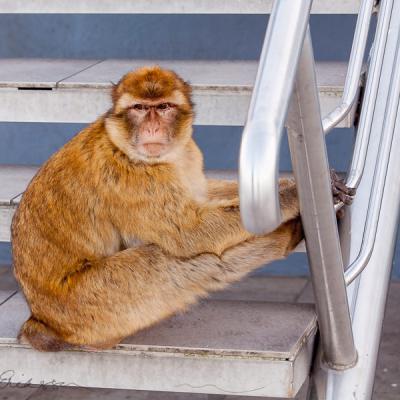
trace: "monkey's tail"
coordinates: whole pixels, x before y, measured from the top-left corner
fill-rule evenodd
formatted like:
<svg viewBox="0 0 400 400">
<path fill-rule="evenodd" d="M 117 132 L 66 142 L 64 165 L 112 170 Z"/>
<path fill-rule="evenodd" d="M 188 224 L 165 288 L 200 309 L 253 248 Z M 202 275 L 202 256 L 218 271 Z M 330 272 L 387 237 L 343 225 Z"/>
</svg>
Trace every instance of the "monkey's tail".
<svg viewBox="0 0 400 400">
<path fill-rule="evenodd" d="M 56 332 L 47 326 L 42 322 L 38 320 L 32 315 L 23 325 L 18 336 L 18 340 L 22 343 L 28 343 L 34 348 L 39 351 L 49 351 L 54 352 L 70 349 L 74 346 L 65 342 L 58 336 Z"/>
</svg>

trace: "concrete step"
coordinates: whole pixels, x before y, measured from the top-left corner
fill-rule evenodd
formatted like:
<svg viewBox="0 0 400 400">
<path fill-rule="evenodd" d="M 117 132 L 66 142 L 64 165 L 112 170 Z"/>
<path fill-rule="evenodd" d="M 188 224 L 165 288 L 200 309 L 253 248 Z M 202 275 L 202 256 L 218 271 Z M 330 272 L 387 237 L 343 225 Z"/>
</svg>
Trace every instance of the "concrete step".
<svg viewBox="0 0 400 400">
<path fill-rule="evenodd" d="M 29 2 L 25 0 L 0 0 L 0 13 L 68 13 L 77 14 L 81 13 L 100 14 L 187 14 L 263 14 L 270 13 L 273 0 L 176 0 L 169 1 L 161 0 L 126 0 L 122 1 L 106 0 L 76 0 L 72 1 L 68 0 L 30 0 Z M 353 14 L 358 13 L 360 0 L 315 0 L 313 3 L 312 12 L 323 14 Z"/>
<path fill-rule="evenodd" d="M 28 383 L 52 382 L 64 386 L 74 386 L 200 393 L 251 396 L 294 398 L 307 378 L 311 363 L 314 339 L 317 328 L 314 307 L 309 304 L 282 303 L 264 301 L 270 297 L 269 288 L 279 285 L 287 286 L 285 282 L 276 282 L 285 278 L 250 277 L 223 292 L 217 293 L 213 299 L 204 301 L 183 313 L 166 320 L 129 338 L 112 350 L 91 352 L 75 351 L 56 353 L 39 353 L 28 346 L 19 344 L 16 338 L 19 329 L 30 313 L 22 294 L 11 281 L 8 286 L 0 287 L 0 298 L 6 298 L 0 305 L 0 371 L 7 371 L 8 376 L 1 376 L 10 383 Z M 298 278 L 292 282 L 283 300 L 294 299 L 304 288 L 307 280 Z M 2 296 L 2 290 L 12 291 L 13 295 Z M 3 274 L 0 267 L 0 276 L 11 275 L 10 269 Z"/>
<path fill-rule="evenodd" d="M 116 83 L 125 73 L 140 66 L 157 64 L 175 71 L 192 84 L 196 115 L 194 124 L 203 125 L 219 125 L 242 126 L 245 121 L 258 65 L 257 61 L 168 61 L 146 60 L 61 60 L 39 59 L 1 59 L 0 64 L 0 121 L 17 122 L 91 122 L 110 108 L 110 90 L 112 82 Z M 341 99 L 348 64 L 340 62 L 317 62 L 317 78 L 322 112 L 323 116 L 337 106 Z M 340 127 L 349 127 L 353 125 L 354 111 L 341 122 Z"/>
<path fill-rule="evenodd" d="M 18 205 L 23 192 L 37 171 L 39 167 L 35 166 L 7 165 L 1 165 L 0 170 L 0 242 L 10 242 L 10 229 L 12 217 Z M 210 170 L 205 173 L 210 178 L 218 179 L 237 180 L 237 174 L 235 171 L 223 170 Z M 305 251 L 305 247 L 304 243 L 300 243 L 296 250 L 303 252 Z M 289 173 L 282 173 L 281 176 L 284 177 L 293 176 Z"/>
</svg>

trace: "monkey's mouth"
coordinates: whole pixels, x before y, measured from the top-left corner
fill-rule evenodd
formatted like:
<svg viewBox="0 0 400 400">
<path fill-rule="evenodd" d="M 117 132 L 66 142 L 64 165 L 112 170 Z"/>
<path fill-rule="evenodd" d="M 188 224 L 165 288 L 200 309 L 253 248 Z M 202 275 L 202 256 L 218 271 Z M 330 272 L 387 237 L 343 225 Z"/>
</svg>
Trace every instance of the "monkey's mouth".
<svg viewBox="0 0 400 400">
<path fill-rule="evenodd" d="M 148 156 L 153 157 L 158 157 L 163 153 L 167 146 L 167 144 L 165 143 L 145 143 L 140 145 L 140 147 L 143 153 Z"/>
</svg>

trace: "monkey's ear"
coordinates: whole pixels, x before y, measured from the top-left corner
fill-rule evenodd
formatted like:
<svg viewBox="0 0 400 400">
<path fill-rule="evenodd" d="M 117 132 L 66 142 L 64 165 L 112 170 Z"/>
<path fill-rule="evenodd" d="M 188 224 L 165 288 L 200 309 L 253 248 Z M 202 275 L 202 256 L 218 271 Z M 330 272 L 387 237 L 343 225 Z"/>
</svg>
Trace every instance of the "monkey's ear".
<svg viewBox="0 0 400 400">
<path fill-rule="evenodd" d="M 190 81 L 183 81 L 184 88 L 185 92 L 188 96 L 191 96 L 192 92 L 192 87 L 190 83 L 188 82 Z"/>
<path fill-rule="evenodd" d="M 191 107 L 193 107 L 192 96 L 192 87 L 188 81 L 183 81 L 182 79 L 182 84 L 183 86 L 182 91 L 189 103 Z"/>
</svg>

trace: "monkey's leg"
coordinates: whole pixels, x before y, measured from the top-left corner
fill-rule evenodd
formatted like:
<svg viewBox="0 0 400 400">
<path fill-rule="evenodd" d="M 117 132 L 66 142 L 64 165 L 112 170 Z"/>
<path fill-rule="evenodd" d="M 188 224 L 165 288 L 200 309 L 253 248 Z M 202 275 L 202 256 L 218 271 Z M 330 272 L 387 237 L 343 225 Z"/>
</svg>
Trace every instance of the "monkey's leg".
<svg viewBox="0 0 400 400">
<path fill-rule="evenodd" d="M 285 222 L 291 219 L 296 218 L 299 214 L 299 207 L 296 186 L 294 180 L 283 178 L 279 180 L 279 193 L 282 216 L 282 222 Z M 207 179 L 208 187 L 208 195 L 210 200 L 231 200 L 238 197 L 238 183 L 235 181 L 211 179 Z"/>
<path fill-rule="evenodd" d="M 53 314 L 47 313 L 45 308 L 40 309 L 40 313 L 26 322 L 21 331 L 21 337 L 27 340 L 38 349 L 54 351 L 62 349 L 61 343 L 65 343 L 66 348 L 71 345 L 95 348 L 107 348 L 118 343 L 121 339 L 155 323 L 177 312 L 185 309 L 209 292 L 221 289 L 240 279 L 248 273 L 261 265 L 286 256 L 303 237 L 300 220 L 296 219 L 288 222 L 269 235 L 255 238 L 227 250 L 219 257 L 213 254 L 205 253 L 189 259 L 171 258 L 156 245 L 147 245 L 122 251 L 110 257 L 87 264 L 82 270 L 68 277 L 56 298 L 42 304 L 52 304 Z M 45 323 L 52 327 L 47 335 L 43 325 L 37 326 L 35 321 L 43 320 L 44 315 L 54 315 L 54 309 L 62 310 L 54 320 Z M 58 333 L 56 327 L 62 327 Z"/>
<path fill-rule="evenodd" d="M 210 200 L 230 200 L 234 199 L 238 197 L 238 183 L 235 181 L 227 180 L 211 179 L 207 179 L 208 191 L 208 196 Z"/>
</svg>

